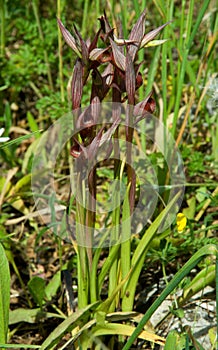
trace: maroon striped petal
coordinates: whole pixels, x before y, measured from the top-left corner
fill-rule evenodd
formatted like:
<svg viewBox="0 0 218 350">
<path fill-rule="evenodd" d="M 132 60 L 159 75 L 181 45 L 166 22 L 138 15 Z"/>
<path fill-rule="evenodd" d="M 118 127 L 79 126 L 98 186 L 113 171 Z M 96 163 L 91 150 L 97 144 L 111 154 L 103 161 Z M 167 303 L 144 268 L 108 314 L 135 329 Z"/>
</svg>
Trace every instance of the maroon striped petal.
<svg viewBox="0 0 218 350">
<path fill-rule="evenodd" d="M 136 54 L 139 48 L 145 32 L 145 15 L 146 11 L 144 10 L 136 23 L 133 27 L 130 34 L 129 39 L 130 40 L 132 40 L 136 42 L 134 45 L 130 45 L 129 49 L 129 53 L 133 61 L 134 61 Z"/>
<path fill-rule="evenodd" d="M 124 55 L 121 52 L 119 48 L 111 38 L 109 38 L 110 40 L 110 42 L 114 59 L 116 66 L 120 69 L 124 71 L 125 71 L 126 65 L 126 59 Z"/>
<path fill-rule="evenodd" d="M 143 47 L 149 42 L 155 38 L 155 36 L 159 34 L 162 29 L 167 25 L 173 21 L 170 21 L 166 23 L 155 29 L 144 35 L 143 39 L 142 39 L 140 47 L 142 48 Z"/>
<path fill-rule="evenodd" d="M 71 34 L 65 27 L 61 21 L 61 20 L 57 18 L 58 24 L 62 34 L 65 40 L 65 41 L 73 50 L 80 58 L 81 56 L 81 51 L 80 53 L 81 48 L 79 47 L 78 46 L 75 39 Z"/>
</svg>

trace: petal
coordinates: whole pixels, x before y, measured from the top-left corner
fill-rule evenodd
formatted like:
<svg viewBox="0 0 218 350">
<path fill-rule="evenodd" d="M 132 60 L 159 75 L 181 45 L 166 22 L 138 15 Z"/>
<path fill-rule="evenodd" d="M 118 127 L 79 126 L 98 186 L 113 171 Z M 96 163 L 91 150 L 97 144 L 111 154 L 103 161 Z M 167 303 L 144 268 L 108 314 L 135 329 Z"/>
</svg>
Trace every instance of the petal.
<svg viewBox="0 0 218 350">
<path fill-rule="evenodd" d="M 88 59 L 89 55 L 88 48 L 86 42 L 82 39 L 81 35 L 77 29 L 75 25 L 74 26 L 75 34 L 76 34 L 78 39 L 79 39 L 81 47 L 82 55 L 83 62 L 84 61 L 86 62 Z"/>
<path fill-rule="evenodd" d="M 101 18 L 99 18 L 101 24 L 101 28 L 105 34 L 110 33 L 111 33 L 113 29 L 111 27 L 107 18 L 105 11 L 104 12 L 104 16 L 101 16 Z"/>
<path fill-rule="evenodd" d="M 109 38 L 110 40 L 112 50 L 115 63 L 117 67 L 124 71 L 125 71 L 126 66 L 125 62 L 126 64 L 126 59 L 124 55 L 121 52 L 118 47 L 115 43 L 111 38 Z"/>
<path fill-rule="evenodd" d="M 141 43 L 140 48 L 144 47 L 148 42 L 153 40 L 156 35 L 158 35 L 161 30 L 167 25 L 173 21 L 168 21 L 168 22 L 157 28 L 144 35 L 144 36 Z"/>
<path fill-rule="evenodd" d="M 101 27 L 96 34 L 94 38 L 90 44 L 89 47 L 89 52 L 90 52 L 94 49 L 96 48 L 98 39 L 99 37 L 100 31 L 101 33 Z"/>
<path fill-rule="evenodd" d="M 0 137 L 0 143 L 6 142 L 11 138 L 8 137 Z"/>
<path fill-rule="evenodd" d="M 118 127 L 121 120 L 119 116 L 113 123 L 109 129 L 105 132 L 101 138 L 99 145 L 100 146 L 105 143 L 105 142 L 110 140 L 117 127 Z"/>
<path fill-rule="evenodd" d="M 88 159 L 91 160 L 96 156 L 99 146 L 103 131 L 105 127 L 103 126 L 98 133 L 91 143 L 87 148 L 88 148 L 87 153 Z"/>
<path fill-rule="evenodd" d="M 102 77 L 104 81 L 107 86 L 110 86 L 113 80 L 114 72 L 114 68 L 112 64 L 110 63 L 109 63 L 102 74 Z"/>
<path fill-rule="evenodd" d="M 90 60 L 95 61 L 93 60 L 98 60 L 98 59 L 102 54 L 108 50 L 108 48 L 103 49 L 99 48 L 96 48 L 92 50 L 89 55 Z"/>
<path fill-rule="evenodd" d="M 0 136 L 4 133 L 5 129 L 4 128 L 0 128 Z"/>
<path fill-rule="evenodd" d="M 135 72 L 133 64 L 133 62 L 127 48 L 126 59 L 126 66 L 125 79 L 126 93 L 127 91 L 128 100 L 129 104 L 134 104 L 135 97 L 136 81 Z"/>
<path fill-rule="evenodd" d="M 152 90 L 146 97 L 145 99 L 134 106 L 134 116 L 140 116 L 144 114 L 146 105 L 147 105 L 148 101 L 152 94 Z"/>
<path fill-rule="evenodd" d="M 75 140 L 74 139 L 74 144 L 71 148 L 70 153 L 74 158 L 79 158 L 82 153 L 82 149 L 79 143 Z"/>
<path fill-rule="evenodd" d="M 177 218 L 176 220 L 178 232 L 182 232 L 185 228 L 187 223 L 187 219 L 186 217 L 183 213 L 179 213 L 177 214 Z"/>
<path fill-rule="evenodd" d="M 114 34 L 114 42 L 119 46 L 123 46 L 127 44 L 137 44 L 137 41 L 135 40 L 130 40 L 121 38 L 117 38 Z"/>
<path fill-rule="evenodd" d="M 144 47 L 152 47 L 161 45 L 168 41 L 170 39 L 165 39 L 161 40 L 153 40 L 144 45 Z"/>
<path fill-rule="evenodd" d="M 134 61 L 136 54 L 138 50 L 143 37 L 145 32 L 145 15 L 146 11 L 144 10 L 136 23 L 133 27 L 130 34 L 129 39 L 130 40 L 135 41 L 139 44 L 130 45 L 129 52 L 130 55 L 133 61 Z"/>
<path fill-rule="evenodd" d="M 78 129 L 87 130 L 85 129 L 94 125 L 94 119 L 91 112 L 91 107 L 90 105 L 86 108 L 85 108 L 83 112 L 78 116 L 76 124 L 76 128 Z"/>
<path fill-rule="evenodd" d="M 91 114 L 93 118 L 95 124 L 97 123 L 101 112 L 101 105 L 100 100 L 98 96 L 96 96 L 92 99 L 91 104 Z"/>
<path fill-rule="evenodd" d="M 72 83 L 72 108 L 75 109 L 79 108 L 81 103 L 82 94 L 83 86 L 83 69 L 82 64 L 80 59 L 78 59 L 75 65 L 73 74 Z"/>
<path fill-rule="evenodd" d="M 71 34 L 64 26 L 60 19 L 57 18 L 58 24 L 64 38 L 66 43 L 68 44 L 79 57 L 81 57 L 80 48 L 77 47 L 76 41 L 74 37 Z"/>
</svg>

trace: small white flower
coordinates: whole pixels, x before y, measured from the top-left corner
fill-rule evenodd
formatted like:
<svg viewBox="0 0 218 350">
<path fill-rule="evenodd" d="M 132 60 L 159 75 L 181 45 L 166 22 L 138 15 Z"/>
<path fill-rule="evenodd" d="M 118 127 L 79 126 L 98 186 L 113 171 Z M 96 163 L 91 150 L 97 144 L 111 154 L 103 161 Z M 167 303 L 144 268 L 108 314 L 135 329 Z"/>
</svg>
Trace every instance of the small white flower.
<svg viewBox="0 0 218 350">
<path fill-rule="evenodd" d="M 1 136 L 4 132 L 5 129 L 4 128 L 0 128 L 0 143 L 3 142 L 5 142 L 9 140 L 11 138 L 7 137 L 1 137 Z"/>
</svg>

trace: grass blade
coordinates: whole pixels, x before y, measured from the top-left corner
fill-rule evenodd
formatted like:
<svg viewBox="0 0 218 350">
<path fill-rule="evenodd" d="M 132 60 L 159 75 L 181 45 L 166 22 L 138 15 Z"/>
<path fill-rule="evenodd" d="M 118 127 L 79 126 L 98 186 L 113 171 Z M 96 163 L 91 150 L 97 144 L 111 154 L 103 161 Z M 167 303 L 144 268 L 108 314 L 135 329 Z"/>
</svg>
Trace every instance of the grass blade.
<svg viewBox="0 0 218 350">
<path fill-rule="evenodd" d="M 40 347 L 40 345 L 36 345 L 22 344 L 0 344 L 0 348 L 3 349 L 11 349 L 9 350 L 14 349 L 39 349 Z"/>
<path fill-rule="evenodd" d="M 3 246 L 0 243 L 0 326 L 1 324 L 0 331 L 0 342 L 2 343 L 6 343 L 7 341 L 7 335 L 9 319 L 9 314 L 10 292 L 10 276 L 8 260 L 7 260 Z"/>
<path fill-rule="evenodd" d="M 178 271 L 174 277 L 169 283 L 159 297 L 151 306 L 147 311 L 139 323 L 136 329 L 131 336 L 122 350 L 128 350 L 143 329 L 144 326 L 148 321 L 154 312 L 161 304 L 167 297 L 183 279 L 184 277 L 188 275 L 193 268 L 202 260 L 202 258 L 208 255 L 213 255 L 218 256 L 218 248 L 214 245 L 210 244 L 203 247 L 190 258 L 182 268 Z"/>
<path fill-rule="evenodd" d="M 0 149 L 3 149 L 16 144 L 17 145 L 21 143 L 21 142 L 34 136 L 38 136 L 36 135 L 40 134 L 41 130 L 40 130 L 33 132 L 17 138 L 13 140 L 7 142 L 1 145 L 0 144 Z"/>
</svg>

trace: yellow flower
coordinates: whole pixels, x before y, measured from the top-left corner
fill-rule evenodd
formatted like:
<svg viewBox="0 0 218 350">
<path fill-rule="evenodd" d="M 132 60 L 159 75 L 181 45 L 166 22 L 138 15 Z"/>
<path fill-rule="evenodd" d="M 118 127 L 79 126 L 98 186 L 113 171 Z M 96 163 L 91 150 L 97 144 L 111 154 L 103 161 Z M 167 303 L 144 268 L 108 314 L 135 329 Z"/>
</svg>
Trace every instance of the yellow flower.
<svg viewBox="0 0 218 350">
<path fill-rule="evenodd" d="M 176 220 L 178 232 L 182 232 L 185 228 L 187 223 L 187 219 L 186 217 L 183 213 L 179 213 L 177 214 L 177 218 Z"/>
</svg>

